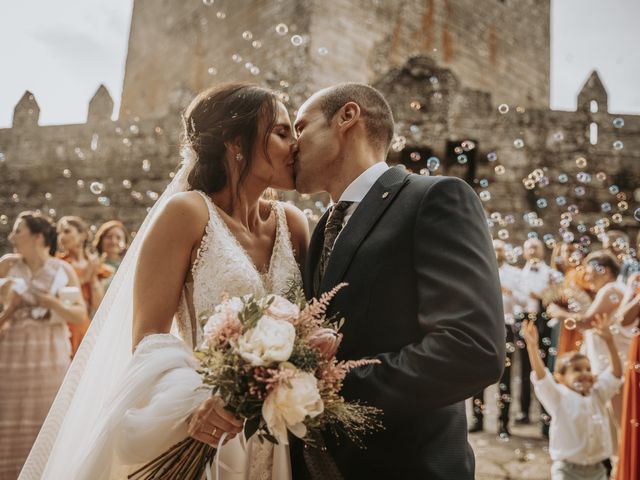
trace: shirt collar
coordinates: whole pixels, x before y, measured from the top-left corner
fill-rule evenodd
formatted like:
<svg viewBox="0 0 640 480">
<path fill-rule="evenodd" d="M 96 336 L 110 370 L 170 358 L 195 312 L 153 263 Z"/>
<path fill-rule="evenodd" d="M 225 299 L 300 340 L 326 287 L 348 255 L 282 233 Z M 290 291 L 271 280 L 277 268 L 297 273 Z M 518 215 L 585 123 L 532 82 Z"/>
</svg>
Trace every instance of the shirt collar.
<svg viewBox="0 0 640 480">
<path fill-rule="evenodd" d="M 348 186 L 340 197 L 339 201 L 361 202 L 377 180 L 390 168 L 386 162 L 380 162 L 370 167 L 361 174 Z"/>
</svg>

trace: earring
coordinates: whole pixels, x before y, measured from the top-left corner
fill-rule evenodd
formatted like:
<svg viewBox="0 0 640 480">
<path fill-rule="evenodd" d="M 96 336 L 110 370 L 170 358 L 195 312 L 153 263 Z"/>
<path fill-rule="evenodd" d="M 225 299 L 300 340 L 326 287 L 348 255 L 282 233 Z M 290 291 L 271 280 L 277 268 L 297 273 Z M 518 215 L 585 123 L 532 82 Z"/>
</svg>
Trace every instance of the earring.
<svg viewBox="0 0 640 480">
<path fill-rule="evenodd" d="M 243 160 L 243 155 L 241 153 L 237 153 L 235 157 L 235 159 L 238 163 L 239 162 Z"/>
</svg>

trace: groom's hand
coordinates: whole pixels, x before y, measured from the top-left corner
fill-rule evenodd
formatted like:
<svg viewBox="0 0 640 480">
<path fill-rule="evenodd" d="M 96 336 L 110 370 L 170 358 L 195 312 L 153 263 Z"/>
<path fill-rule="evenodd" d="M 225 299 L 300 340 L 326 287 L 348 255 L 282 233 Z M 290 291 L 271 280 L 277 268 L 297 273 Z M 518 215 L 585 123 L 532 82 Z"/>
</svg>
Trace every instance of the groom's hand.
<svg viewBox="0 0 640 480">
<path fill-rule="evenodd" d="M 243 430 L 243 421 L 224 408 L 224 403 L 219 396 L 212 396 L 203 402 L 193 414 L 189 422 L 188 431 L 189 435 L 194 438 L 213 447 L 217 448 L 221 437 L 226 431 L 227 435 L 223 444 L 225 444 Z"/>
</svg>

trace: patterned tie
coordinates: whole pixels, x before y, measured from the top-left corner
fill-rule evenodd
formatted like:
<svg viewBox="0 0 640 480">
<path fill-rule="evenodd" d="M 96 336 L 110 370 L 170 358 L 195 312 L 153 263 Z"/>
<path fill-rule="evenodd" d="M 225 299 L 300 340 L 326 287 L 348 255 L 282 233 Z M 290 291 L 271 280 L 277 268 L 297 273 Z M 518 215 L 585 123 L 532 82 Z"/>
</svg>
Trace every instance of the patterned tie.
<svg viewBox="0 0 640 480">
<path fill-rule="evenodd" d="M 323 278 L 327 265 L 337 237 L 341 230 L 343 225 L 343 221 L 347 210 L 354 202 L 344 201 L 340 201 L 334 205 L 327 220 L 324 231 L 324 241 L 319 264 L 319 280 Z"/>
</svg>

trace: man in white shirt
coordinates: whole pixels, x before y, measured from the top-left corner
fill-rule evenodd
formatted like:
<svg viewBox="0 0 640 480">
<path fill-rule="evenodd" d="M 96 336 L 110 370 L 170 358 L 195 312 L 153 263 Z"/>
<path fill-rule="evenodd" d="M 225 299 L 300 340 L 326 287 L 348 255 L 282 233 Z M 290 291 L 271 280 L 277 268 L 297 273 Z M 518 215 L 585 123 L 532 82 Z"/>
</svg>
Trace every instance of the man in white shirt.
<svg viewBox="0 0 640 480">
<path fill-rule="evenodd" d="M 511 397 L 511 366 L 513 361 L 514 343 L 514 317 L 521 312 L 527 299 L 521 291 L 522 282 L 521 275 L 521 269 L 509 264 L 506 260 L 505 243 L 501 240 L 494 239 L 493 245 L 499 268 L 499 275 L 502 292 L 505 325 L 506 351 L 505 369 L 498 385 L 499 396 L 497 400 L 499 415 L 498 433 L 501 438 L 507 438 L 511 435 L 508 428 Z M 483 430 L 484 389 L 473 397 L 473 406 L 474 422 L 469 430 L 470 434 Z"/>
<path fill-rule="evenodd" d="M 548 319 L 541 302 L 542 294 L 549 286 L 554 270 L 544 262 L 544 245 L 538 238 L 530 238 L 524 243 L 523 252 L 526 261 L 521 273 L 522 291 L 525 302 L 522 312 L 516 320 L 516 329 L 519 330 L 522 319 L 528 319 L 536 323 L 541 341 L 540 347 L 544 360 L 547 356 L 550 344 L 551 328 L 547 325 Z M 520 413 L 514 421 L 518 424 L 530 424 L 531 386 L 529 379 L 531 371 L 531 366 L 525 345 L 520 341 L 519 345 L 521 372 Z M 547 429 L 543 427 L 543 434 Z"/>
<path fill-rule="evenodd" d="M 321 219 L 312 236 L 303 277 L 307 297 L 322 295 L 343 281 L 349 284 L 335 295 L 326 313 L 345 318 L 342 341 L 337 356 L 340 361 L 374 357 L 379 363 L 351 370 L 344 381 L 342 393 L 347 400 L 357 400 L 382 409 L 384 430 L 364 437 L 364 450 L 342 435 L 338 442 L 332 435 L 324 435 L 325 448 L 301 448 L 295 440 L 291 444 L 292 469 L 295 480 L 336 478 L 336 470 L 343 479 L 428 478 L 432 480 L 470 480 L 474 478 L 473 452 L 468 443 L 464 400 L 501 377 L 505 358 L 504 325 L 497 266 L 483 209 L 476 194 L 465 182 L 457 178 L 414 175 L 399 167 L 390 168 L 384 163 L 395 130 L 391 109 L 381 93 L 368 85 L 350 83 L 339 85 L 317 92 L 300 107 L 294 127 L 298 136 L 294 167 L 296 187 L 301 193 L 328 192 L 335 203 Z"/>
</svg>

